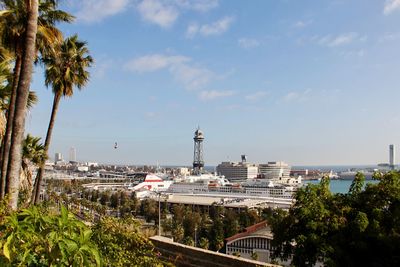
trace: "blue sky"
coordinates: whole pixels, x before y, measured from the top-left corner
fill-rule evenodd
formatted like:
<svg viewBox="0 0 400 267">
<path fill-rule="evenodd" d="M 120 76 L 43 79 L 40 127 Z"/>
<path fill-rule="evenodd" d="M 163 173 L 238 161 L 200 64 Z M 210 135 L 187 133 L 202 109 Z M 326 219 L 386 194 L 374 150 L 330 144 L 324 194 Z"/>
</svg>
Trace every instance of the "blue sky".
<svg viewBox="0 0 400 267">
<path fill-rule="evenodd" d="M 62 100 L 49 153 L 62 152 L 67 159 L 70 146 L 76 147 L 78 160 L 130 164 L 190 164 L 193 156 L 193 133 L 198 124 L 205 133 L 205 160 L 207 165 L 214 165 L 227 160 L 237 161 L 244 152 L 250 161 L 259 162 L 283 160 L 293 165 L 351 164 L 371 164 L 388 161 L 388 144 L 400 144 L 400 0 L 256 0 L 250 1 L 228 0 L 91 0 L 79 1 L 63 1 L 62 8 L 74 14 L 78 18 L 73 24 L 60 26 L 67 37 L 76 33 L 88 43 L 96 64 L 91 70 L 91 82 L 72 98 Z M 40 101 L 28 115 L 27 131 L 38 136 L 45 136 L 52 103 L 52 92 L 43 85 L 43 70 L 37 67 L 32 88 L 38 93 Z M 113 149 L 114 142 L 118 142 L 119 148 Z"/>
</svg>

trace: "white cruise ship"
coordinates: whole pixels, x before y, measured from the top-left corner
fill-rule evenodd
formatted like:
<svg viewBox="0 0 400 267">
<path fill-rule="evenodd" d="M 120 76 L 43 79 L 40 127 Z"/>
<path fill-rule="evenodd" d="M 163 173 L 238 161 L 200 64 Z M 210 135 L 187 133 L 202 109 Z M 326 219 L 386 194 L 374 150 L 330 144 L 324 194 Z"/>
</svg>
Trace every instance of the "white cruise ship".
<svg viewBox="0 0 400 267">
<path fill-rule="evenodd" d="M 270 197 L 279 198 L 292 199 L 294 193 L 299 185 L 295 183 L 291 184 L 277 184 L 269 179 L 254 179 L 241 183 L 231 183 L 223 176 L 217 176 L 209 174 L 203 174 L 199 176 L 189 176 L 184 179 L 177 181 L 170 185 L 167 191 L 168 193 L 211 194 L 227 194 L 244 196 L 248 195 L 249 196 Z"/>
</svg>

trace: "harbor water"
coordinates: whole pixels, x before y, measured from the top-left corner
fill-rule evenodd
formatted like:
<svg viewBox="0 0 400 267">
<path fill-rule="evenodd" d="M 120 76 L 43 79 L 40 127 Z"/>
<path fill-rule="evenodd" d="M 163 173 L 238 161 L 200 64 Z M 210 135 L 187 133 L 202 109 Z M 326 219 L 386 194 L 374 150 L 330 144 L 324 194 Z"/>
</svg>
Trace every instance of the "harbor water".
<svg viewBox="0 0 400 267">
<path fill-rule="evenodd" d="M 352 180 L 331 180 L 330 183 L 330 189 L 332 193 L 347 193 L 349 189 L 352 182 Z M 309 184 L 309 183 L 313 184 L 317 184 L 321 181 L 313 180 L 308 180 L 310 181 L 306 181 L 302 182 L 305 184 Z M 375 180 L 366 180 L 366 184 L 369 183 L 376 183 L 379 181 Z"/>
</svg>

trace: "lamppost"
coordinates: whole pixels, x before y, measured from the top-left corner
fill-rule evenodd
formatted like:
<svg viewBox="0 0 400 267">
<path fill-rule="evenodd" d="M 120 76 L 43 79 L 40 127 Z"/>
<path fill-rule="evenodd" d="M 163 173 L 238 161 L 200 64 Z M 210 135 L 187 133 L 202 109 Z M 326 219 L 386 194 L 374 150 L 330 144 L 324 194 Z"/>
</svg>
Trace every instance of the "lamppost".
<svg viewBox="0 0 400 267">
<path fill-rule="evenodd" d="M 197 247 L 197 225 L 195 225 L 194 231 L 195 229 L 194 234 L 194 246 Z"/>
<path fill-rule="evenodd" d="M 158 213 L 159 217 L 158 222 L 158 235 L 161 236 L 161 212 L 160 203 L 161 193 L 159 192 L 157 192 L 158 196 Z"/>
</svg>

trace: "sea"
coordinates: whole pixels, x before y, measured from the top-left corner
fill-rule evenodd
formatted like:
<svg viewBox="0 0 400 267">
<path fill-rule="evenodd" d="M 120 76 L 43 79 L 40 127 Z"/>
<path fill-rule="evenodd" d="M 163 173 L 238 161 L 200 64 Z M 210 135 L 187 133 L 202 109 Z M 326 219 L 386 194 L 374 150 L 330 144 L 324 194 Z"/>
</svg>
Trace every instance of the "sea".
<svg viewBox="0 0 400 267">
<path fill-rule="evenodd" d="M 331 180 L 330 183 L 330 191 L 333 193 L 347 193 L 349 190 L 352 180 Z M 307 181 L 303 181 L 304 184 L 317 184 L 321 181 L 313 180 L 309 180 Z M 369 183 L 376 183 L 379 181 L 375 180 L 366 180 L 366 184 Z"/>
<path fill-rule="evenodd" d="M 378 166 L 376 165 L 329 165 L 325 166 L 293 166 L 292 169 L 301 169 L 316 170 L 320 170 L 325 172 L 329 172 L 331 170 L 334 172 L 339 172 L 351 170 L 374 169 L 378 168 Z M 330 189 L 332 193 L 347 193 L 349 189 L 352 182 L 352 180 L 331 180 L 330 183 Z M 310 181 L 305 181 L 302 183 L 306 184 L 310 183 L 312 184 L 316 184 L 320 182 L 316 180 L 312 180 Z M 379 181 L 373 180 L 366 180 L 366 183 L 376 183 Z"/>
</svg>

